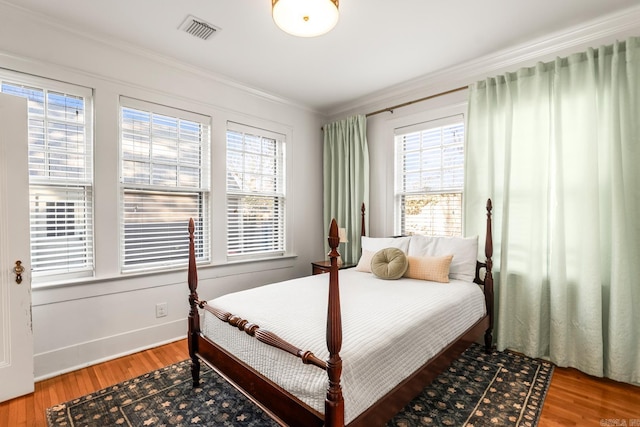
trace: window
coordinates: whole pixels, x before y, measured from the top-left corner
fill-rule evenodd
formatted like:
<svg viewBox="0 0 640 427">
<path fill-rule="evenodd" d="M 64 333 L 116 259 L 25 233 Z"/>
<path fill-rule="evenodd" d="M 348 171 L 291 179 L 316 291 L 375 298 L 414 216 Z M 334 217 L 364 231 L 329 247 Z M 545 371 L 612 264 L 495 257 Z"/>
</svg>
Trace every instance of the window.
<svg viewBox="0 0 640 427">
<path fill-rule="evenodd" d="M 209 151 L 210 119 L 206 116 L 123 97 L 121 101 L 121 226 L 121 258 L 122 270 L 126 272 L 172 267 L 188 264 L 188 220 L 193 217 L 196 225 L 195 245 L 197 261 L 210 261 L 208 197 L 209 199 Z"/>
<path fill-rule="evenodd" d="M 260 129 L 230 123 L 227 132 L 227 253 L 230 258 L 282 255 L 285 250 L 285 152 L 284 135 L 279 134 Z"/>
<path fill-rule="evenodd" d="M 90 89 L 16 73 L 2 72 L 0 76 L 1 89 L 3 93 L 28 98 L 28 116 L 30 231 L 31 268 L 35 282 L 93 275 L 94 266 L 93 247 L 93 155 L 92 122 L 92 93 Z"/>
<path fill-rule="evenodd" d="M 404 235 L 419 234 L 449 236 L 462 236 L 462 201 L 464 178 L 464 124 L 462 115 L 449 118 L 398 129 L 395 132 L 396 158 L 396 189 L 395 193 L 396 213 L 396 232 Z"/>
</svg>

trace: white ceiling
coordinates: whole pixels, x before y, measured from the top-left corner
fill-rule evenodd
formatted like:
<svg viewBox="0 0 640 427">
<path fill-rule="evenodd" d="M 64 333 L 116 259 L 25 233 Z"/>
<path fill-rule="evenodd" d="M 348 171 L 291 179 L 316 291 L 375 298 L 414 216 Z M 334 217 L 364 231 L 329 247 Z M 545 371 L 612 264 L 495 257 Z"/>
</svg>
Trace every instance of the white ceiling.
<svg viewBox="0 0 640 427">
<path fill-rule="evenodd" d="M 217 75 L 322 112 L 327 113 L 349 102 L 392 86 L 526 42 L 605 15 L 638 5 L 640 0 L 385 0 L 340 0 L 340 21 L 331 33 L 315 38 L 297 38 L 280 31 L 271 20 L 271 0 L 0 0 L 26 9 L 85 34 L 142 48 L 212 72 Z M 177 29 L 187 15 L 193 15 L 222 29 L 213 37 L 204 42 Z"/>
</svg>

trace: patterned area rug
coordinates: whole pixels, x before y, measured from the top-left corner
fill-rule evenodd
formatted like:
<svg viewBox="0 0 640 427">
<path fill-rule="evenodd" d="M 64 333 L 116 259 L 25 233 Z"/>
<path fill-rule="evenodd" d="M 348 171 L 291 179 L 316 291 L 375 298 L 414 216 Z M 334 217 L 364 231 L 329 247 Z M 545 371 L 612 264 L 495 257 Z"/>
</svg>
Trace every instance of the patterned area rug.
<svg viewBox="0 0 640 427">
<path fill-rule="evenodd" d="M 191 388 L 190 361 L 186 360 L 68 402 L 46 409 L 49 427 L 70 426 L 211 426 L 279 426 L 260 409 L 208 367 L 202 363 L 201 386 L 195 389 Z M 413 401 L 388 423 L 388 427 L 439 426 L 536 426 L 553 370 L 552 364 L 508 352 L 494 352 L 486 355 L 480 345 L 473 345 Z"/>
<path fill-rule="evenodd" d="M 474 344 L 461 355 L 457 360 L 417 397 L 386 425 L 390 427 L 437 426 L 464 426 L 468 427 L 489 426 L 536 426 L 553 372 L 553 365 L 548 362 L 529 358 L 509 351 L 486 354 L 482 346 Z"/>
</svg>

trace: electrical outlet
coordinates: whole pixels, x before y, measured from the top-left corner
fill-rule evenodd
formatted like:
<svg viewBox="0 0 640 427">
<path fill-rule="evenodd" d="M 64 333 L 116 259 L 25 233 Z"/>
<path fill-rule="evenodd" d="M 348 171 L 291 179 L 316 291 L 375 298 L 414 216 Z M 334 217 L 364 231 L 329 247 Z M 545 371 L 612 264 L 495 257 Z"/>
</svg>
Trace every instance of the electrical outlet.
<svg viewBox="0 0 640 427">
<path fill-rule="evenodd" d="M 162 302 L 164 303 L 160 303 L 156 304 L 156 317 L 158 318 L 167 316 L 168 312 L 168 307 L 166 302 Z"/>
</svg>

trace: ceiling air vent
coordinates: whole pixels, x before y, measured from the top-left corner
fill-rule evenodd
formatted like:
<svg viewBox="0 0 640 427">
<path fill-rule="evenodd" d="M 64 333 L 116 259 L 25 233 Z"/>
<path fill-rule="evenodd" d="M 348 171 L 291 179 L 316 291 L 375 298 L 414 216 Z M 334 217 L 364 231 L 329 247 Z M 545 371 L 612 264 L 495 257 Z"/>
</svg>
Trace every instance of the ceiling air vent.
<svg viewBox="0 0 640 427">
<path fill-rule="evenodd" d="M 197 18 L 193 16 L 187 16 L 187 17 L 180 26 L 179 29 L 184 31 L 193 36 L 206 40 L 216 33 L 220 29 L 208 23 L 201 19 Z"/>
</svg>

